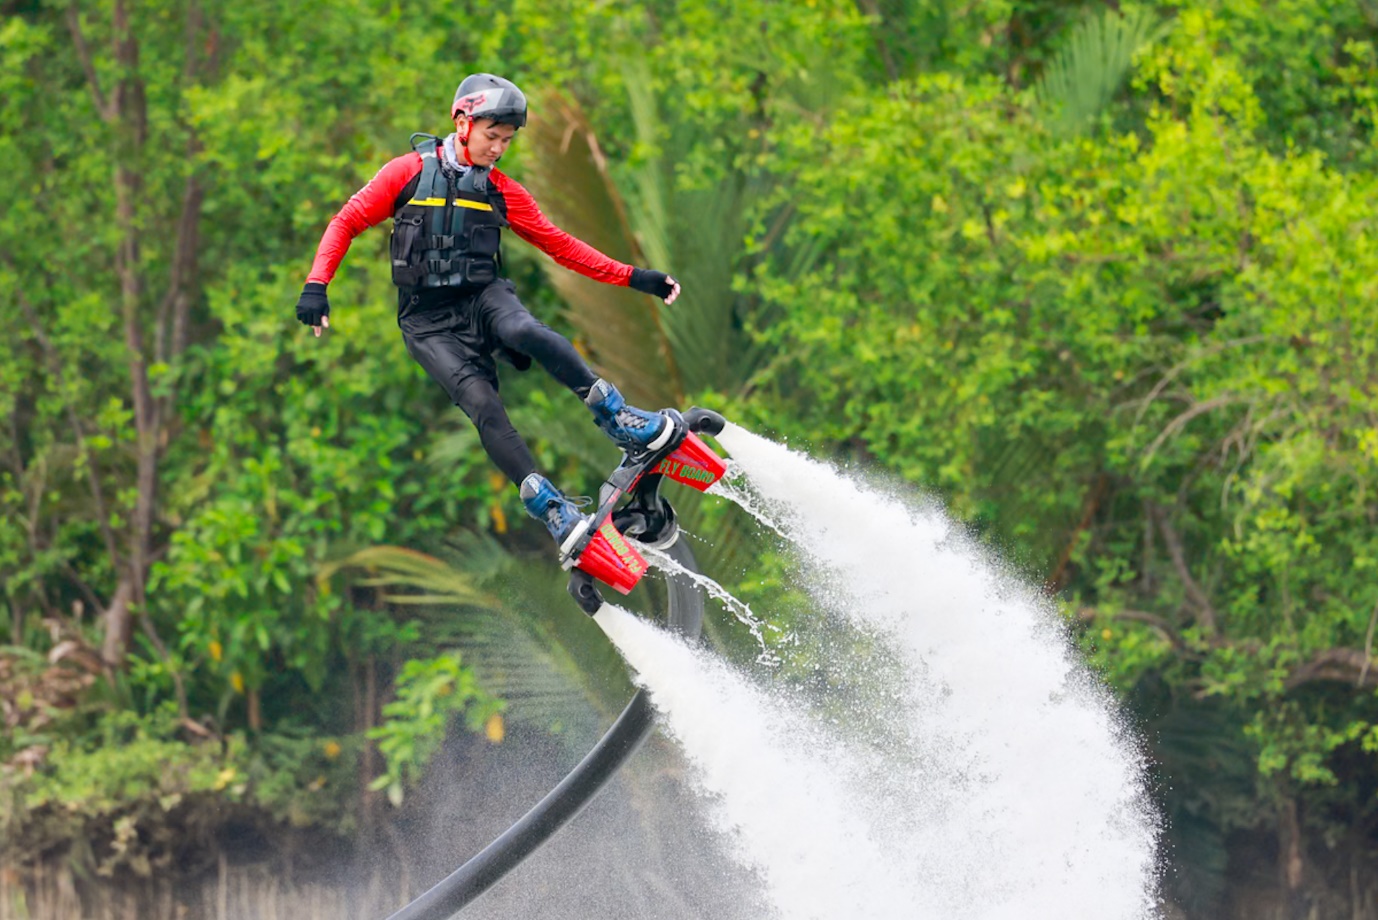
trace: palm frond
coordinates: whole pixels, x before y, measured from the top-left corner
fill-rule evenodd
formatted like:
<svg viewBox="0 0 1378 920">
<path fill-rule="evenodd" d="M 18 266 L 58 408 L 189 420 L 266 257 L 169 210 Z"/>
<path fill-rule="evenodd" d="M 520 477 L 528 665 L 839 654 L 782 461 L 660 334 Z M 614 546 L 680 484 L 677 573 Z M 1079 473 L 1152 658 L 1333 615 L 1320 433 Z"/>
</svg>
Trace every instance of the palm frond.
<svg viewBox="0 0 1378 920">
<path fill-rule="evenodd" d="M 1089 16 L 1075 27 L 1066 45 L 1050 60 L 1036 86 L 1036 92 L 1045 123 L 1054 133 L 1065 136 L 1079 132 L 1108 105 L 1128 74 L 1136 54 L 1157 37 L 1160 27 L 1152 8 L 1136 8 L 1122 13 L 1106 8 Z"/>
<path fill-rule="evenodd" d="M 460 464 L 482 448 L 477 430 L 467 418 L 460 413 L 454 413 L 449 417 L 454 420 L 448 423 L 449 427 L 445 434 L 436 436 L 432 441 L 426 458 L 428 465 L 436 469 L 448 469 Z"/>
<path fill-rule="evenodd" d="M 672 164 L 663 156 L 645 156 L 632 171 L 632 187 L 628 196 L 629 209 L 632 215 L 632 229 L 645 254 L 656 264 L 670 265 L 672 257 L 670 209 L 673 196 Z M 664 126 L 661 121 L 648 64 L 642 57 L 631 57 L 624 63 L 623 74 L 638 144 L 643 151 L 657 151 L 661 148 Z"/>
<path fill-rule="evenodd" d="M 610 718 L 629 688 L 621 662 L 599 629 L 577 612 L 570 614 L 575 630 L 553 631 L 548 622 L 571 605 L 564 593 L 527 576 L 511 577 L 520 562 L 489 536 L 461 533 L 450 550 L 455 558 L 448 560 L 396 546 L 378 546 L 357 552 L 324 568 L 319 577 L 324 580 L 347 568 L 361 568 L 368 574 L 360 583 L 384 589 L 387 603 L 416 607 L 416 615 L 427 620 L 426 636 L 437 646 L 459 648 L 485 687 L 508 703 L 508 718 L 549 731 L 573 731 L 571 740 L 586 740 L 600 719 Z"/>
<path fill-rule="evenodd" d="M 586 116 L 574 100 L 553 92 L 546 95 L 527 129 L 526 148 L 531 158 L 530 184 L 555 223 L 612 257 L 633 264 L 644 265 L 648 262 L 632 231 L 624 201 L 608 171 L 608 165 Z M 673 375 L 645 374 L 647 348 L 673 368 L 669 345 L 660 329 L 657 302 L 652 298 L 625 288 L 598 283 L 565 269 L 552 267 L 550 279 L 569 307 L 569 317 L 591 353 L 592 362 L 619 385 L 631 400 L 654 405 L 676 404 L 681 394 Z"/>
<path fill-rule="evenodd" d="M 631 186 L 626 197 L 634 233 L 653 264 L 671 266 L 685 289 L 674 306 L 660 311 L 661 326 L 668 341 L 683 390 L 690 393 L 711 389 L 734 392 L 753 370 L 738 319 L 741 298 L 733 286 L 745 252 L 745 221 L 754 195 L 761 186 L 739 174 L 705 189 L 676 189 L 673 164 L 662 156 L 649 156 L 630 170 Z M 643 150 L 659 150 L 667 131 L 670 149 L 686 149 L 690 139 L 683 136 L 692 124 L 665 125 L 656 102 L 651 76 L 643 59 L 632 58 L 623 70 L 638 141 Z"/>
<path fill-rule="evenodd" d="M 532 629 L 530 623 L 510 609 L 471 611 L 452 619 L 441 633 L 462 650 L 483 686 L 506 701 L 510 720 L 524 722 L 547 732 L 581 728 L 585 734 L 592 731 L 597 720 L 614 715 L 618 697 L 589 675 L 599 669 L 591 669 L 581 653 Z"/>
<path fill-rule="evenodd" d="M 430 555 L 401 547 L 382 545 L 364 549 L 322 567 L 318 575 L 318 582 L 325 582 L 344 568 L 359 568 L 371 573 L 361 584 L 381 588 L 412 588 L 418 590 L 404 593 L 384 591 L 383 598 L 390 603 L 405 604 L 415 603 L 489 606 L 497 602 L 491 595 L 481 590 L 471 576 Z"/>
<path fill-rule="evenodd" d="M 745 182 L 735 179 L 706 190 L 682 193 L 676 197 L 676 210 L 689 216 L 693 233 L 687 234 L 678 247 L 684 291 L 681 301 L 665 314 L 665 328 L 688 392 L 710 389 L 725 392 L 736 392 L 756 368 L 748 358 L 746 337 L 739 327 L 740 296 L 734 289 L 734 278 L 744 250 L 745 218 L 750 193 Z"/>
<path fill-rule="evenodd" d="M 473 652 L 470 659 L 482 680 L 509 701 L 515 719 L 526 719 L 549 730 L 556 726 L 591 729 L 599 719 L 610 719 L 624 705 L 631 688 L 624 662 L 598 626 L 573 605 L 565 589 L 567 574 L 546 557 L 536 560 L 522 559 L 508 552 L 489 536 L 469 533 L 456 549 L 466 562 L 480 542 L 505 558 L 505 564 L 490 583 L 502 595 L 501 607 L 449 616 L 434 632 Z"/>
</svg>

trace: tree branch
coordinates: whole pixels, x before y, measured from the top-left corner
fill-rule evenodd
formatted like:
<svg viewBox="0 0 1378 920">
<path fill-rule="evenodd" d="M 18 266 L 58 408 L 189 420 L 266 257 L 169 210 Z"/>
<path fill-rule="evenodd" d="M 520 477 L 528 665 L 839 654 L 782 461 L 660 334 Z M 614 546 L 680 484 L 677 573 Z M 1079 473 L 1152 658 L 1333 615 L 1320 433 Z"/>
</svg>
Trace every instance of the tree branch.
<svg viewBox="0 0 1378 920">
<path fill-rule="evenodd" d="M 145 634 L 164 663 L 173 682 L 181 721 L 190 722 L 189 704 L 184 681 L 179 669 L 174 665 L 166 645 L 158 634 L 146 609 L 141 607 L 138 612 L 138 618 Z"/>
<path fill-rule="evenodd" d="M 1156 614 L 1138 610 L 1130 609 L 1111 612 L 1098 610 L 1090 607 L 1083 607 L 1078 612 L 1078 618 L 1084 622 L 1089 622 L 1099 615 L 1108 616 L 1116 620 L 1142 623 L 1150 627 L 1172 645 L 1175 651 L 1185 652 L 1187 648 L 1176 628 L 1164 618 Z"/>
<path fill-rule="evenodd" d="M 186 176 L 167 291 L 158 309 L 155 327 L 155 355 L 158 362 L 174 362 L 184 351 L 187 343 L 189 310 L 193 299 L 190 289 L 196 276 L 199 243 L 198 230 L 204 191 L 195 169 L 195 158 L 202 148 L 194 131 L 188 126 L 185 160 Z M 197 37 L 202 23 L 201 9 L 196 0 L 191 0 L 187 13 L 182 81 L 184 90 L 196 81 L 199 69 Z"/>
<path fill-rule="evenodd" d="M 859 10 L 864 15 L 873 19 L 871 30 L 878 53 L 885 68 L 888 79 L 892 82 L 898 79 L 900 75 L 884 37 L 887 26 L 884 16 L 875 0 L 857 0 L 856 4 Z"/>
<path fill-rule="evenodd" d="M 1164 442 L 1179 431 L 1195 418 L 1221 407 L 1240 401 L 1241 397 L 1231 394 L 1225 394 L 1208 400 L 1197 402 L 1188 409 L 1177 416 L 1163 429 L 1145 451 L 1145 462 L 1154 455 Z"/>
<path fill-rule="evenodd" d="M 120 579 L 108 605 L 102 610 L 105 627 L 101 657 L 106 667 L 108 678 L 114 683 L 115 675 L 125 659 L 132 634 L 133 617 L 130 607 L 133 592 L 131 580 L 126 576 Z"/>
<path fill-rule="evenodd" d="M 1149 503 L 1148 507 L 1164 539 L 1165 544 L 1174 567 L 1183 585 L 1187 597 L 1195 609 L 1197 621 L 1208 634 L 1213 636 L 1219 631 L 1216 614 L 1205 592 L 1191 574 L 1181 539 L 1168 520 L 1165 510 L 1155 503 Z"/>
<path fill-rule="evenodd" d="M 1286 686 L 1289 691 L 1310 682 L 1329 681 L 1352 683 L 1358 688 L 1369 686 L 1378 686 L 1378 674 L 1371 669 L 1373 661 L 1369 654 L 1356 649 L 1334 648 L 1319 652 L 1308 661 L 1294 669 L 1287 679 Z"/>
<path fill-rule="evenodd" d="M 106 605 L 101 600 L 94 590 L 82 577 L 72 564 L 64 561 L 62 565 L 63 569 L 81 594 L 89 601 L 98 616 L 104 611 Z M 78 605 L 81 601 L 75 601 Z"/>
<path fill-rule="evenodd" d="M 1170 383 L 1174 380 L 1194 362 L 1232 348 L 1244 347 L 1268 340 L 1270 336 L 1256 335 L 1215 344 L 1199 349 L 1168 370 L 1143 399 L 1133 421 L 1135 427 L 1141 422 L 1144 414 Z"/>
<path fill-rule="evenodd" d="M 1084 501 L 1082 517 L 1072 532 L 1059 556 L 1052 572 L 1045 582 L 1045 590 L 1052 594 L 1058 593 L 1064 586 L 1064 581 L 1071 558 L 1081 534 L 1089 528 L 1101 505 L 1109 485 L 1109 476 L 1102 471 L 1097 476 Z"/>
<path fill-rule="evenodd" d="M 189 0 L 184 33 L 184 57 L 182 78 L 185 85 L 189 85 L 195 81 L 198 69 L 198 51 L 197 38 L 202 22 L 202 12 L 198 0 Z"/>
<path fill-rule="evenodd" d="M 1375 626 L 1378 626 L 1378 603 L 1376 603 L 1367 628 L 1364 652 L 1364 664 L 1357 680 L 1358 685 L 1362 686 L 1369 673 L 1372 654 Z"/>
<path fill-rule="evenodd" d="M 115 119 L 123 123 L 122 127 L 128 135 L 120 141 L 132 144 L 131 150 L 142 147 L 147 137 L 147 100 L 139 69 L 140 45 L 132 27 L 130 12 L 126 0 L 115 0 L 112 13 L 112 45 L 116 60 L 122 69 L 121 78 L 117 81 L 112 105 Z"/>
<path fill-rule="evenodd" d="M 89 47 L 86 42 L 80 23 L 80 16 L 76 2 L 72 2 L 67 9 L 66 17 L 69 30 L 72 36 L 74 48 L 88 83 L 96 109 L 102 120 L 108 123 L 113 122 L 117 114 L 111 102 L 102 90 Z"/>
<path fill-rule="evenodd" d="M 167 292 L 158 308 L 155 332 L 155 359 L 160 362 L 170 362 L 181 356 L 187 346 L 189 313 L 192 299 L 190 288 L 196 275 L 199 240 L 199 220 L 205 193 L 195 172 L 189 172 L 185 182 Z M 187 155 L 189 159 L 199 152 L 199 145 L 194 135 L 189 139 Z"/>
</svg>

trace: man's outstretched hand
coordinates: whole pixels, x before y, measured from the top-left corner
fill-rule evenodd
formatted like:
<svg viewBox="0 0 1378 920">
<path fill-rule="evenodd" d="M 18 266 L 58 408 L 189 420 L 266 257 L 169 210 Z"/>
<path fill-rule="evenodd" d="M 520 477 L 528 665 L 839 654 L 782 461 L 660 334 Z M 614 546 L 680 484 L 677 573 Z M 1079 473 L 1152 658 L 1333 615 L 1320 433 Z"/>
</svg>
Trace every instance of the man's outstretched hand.
<svg viewBox="0 0 1378 920">
<path fill-rule="evenodd" d="M 330 310 L 325 284 L 307 282 L 297 304 L 296 311 L 297 317 L 301 323 L 313 327 L 314 333 L 318 338 L 324 329 L 329 327 L 328 317 Z"/>
<path fill-rule="evenodd" d="M 634 289 L 662 299 L 668 305 L 674 302 L 681 290 L 679 283 L 666 273 L 655 270 L 637 268 L 633 268 L 628 286 Z"/>
</svg>

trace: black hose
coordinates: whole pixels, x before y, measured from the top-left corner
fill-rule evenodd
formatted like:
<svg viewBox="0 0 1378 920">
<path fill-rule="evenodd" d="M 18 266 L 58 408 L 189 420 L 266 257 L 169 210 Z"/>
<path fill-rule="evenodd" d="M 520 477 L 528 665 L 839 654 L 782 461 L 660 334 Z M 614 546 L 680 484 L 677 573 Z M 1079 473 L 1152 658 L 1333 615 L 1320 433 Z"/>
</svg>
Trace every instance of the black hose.
<svg viewBox="0 0 1378 920">
<path fill-rule="evenodd" d="M 653 711 L 645 690 L 639 690 L 611 727 L 583 760 L 547 795 L 499 837 L 440 882 L 393 915 L 388 920 L 448 920 L 533 853 L 586 806 L 646 738 L 653 726 Z M 667 577 L 669 626 L 689 639 L 697 639 L 701 633 L 704 601 L 700 588 L 690 579 L 682 575 Z M 682 539 L 666 551 L 688 571 L 698 571 L 693 553 Z"/>
</svg>

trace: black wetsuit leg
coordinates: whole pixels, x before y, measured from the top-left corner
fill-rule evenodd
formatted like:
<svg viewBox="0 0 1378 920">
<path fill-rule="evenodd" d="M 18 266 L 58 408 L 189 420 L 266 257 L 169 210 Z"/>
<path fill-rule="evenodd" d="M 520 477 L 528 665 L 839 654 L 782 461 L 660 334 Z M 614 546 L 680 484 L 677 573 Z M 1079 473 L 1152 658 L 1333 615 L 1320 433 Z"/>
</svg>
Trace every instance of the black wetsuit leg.
<svg viewBox="0 0 1378 920">
<path fill-rule="evenodd" d="M 464 411 L 477 428 L 481 443 L 494 464 L 517 485 L 536 468 L 530 450 L 512 424 L 498 394 L 498 377 L 491 353 L 484 345 L 471 299 L 467 298 L 452 307 L 402 316 L 399 323 L 408 352 L 446 392 L 452 401 Z"/>
<path fill-rule="evenodd" d="M 477 428 L 481 443 L 489 456 L 502 472 L 517 486 L 530 474 L 536 471 L 534 459 L 528 447 L 509 419 L 496 387 L 490 381 L 478 376 L 471 376 L 462 381 L 453 400 L 468 416 Z"/>
<path fill-rule="evenodd" d="M 586 397 L 597 378 L 579 353 L 567 339 L 535 318 L 518 299 L 512 282 L 502 279 L 488 285 L 479 294 L 475 305 L 485 337 L 495 345 L 532 358 L 557 380 L 582 398 Z"/>
</svg>

